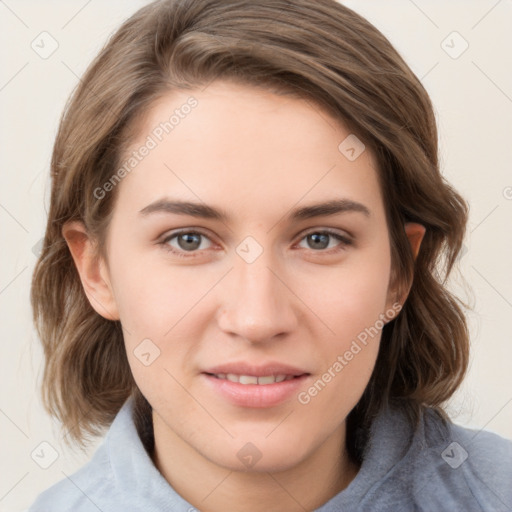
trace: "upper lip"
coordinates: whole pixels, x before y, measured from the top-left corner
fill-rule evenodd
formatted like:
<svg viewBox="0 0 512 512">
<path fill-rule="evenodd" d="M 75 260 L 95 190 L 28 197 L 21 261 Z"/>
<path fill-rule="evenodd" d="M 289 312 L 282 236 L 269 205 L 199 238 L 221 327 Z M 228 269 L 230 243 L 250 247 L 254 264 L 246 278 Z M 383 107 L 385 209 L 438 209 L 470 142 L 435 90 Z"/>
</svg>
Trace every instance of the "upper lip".
<svg viewBox="0 0 512 512">
<path fill-rule="evenodd" d="M 253 376 L 260 377 L 267 376 L 286 375 L 299 376 L 310 373 L 302 369 L 285 364 L 274 362 L 258 365 L 245 362 L 231 362 L 208 368 L 202 373 L 217 374 L 229 374 Z"/>
</svg>

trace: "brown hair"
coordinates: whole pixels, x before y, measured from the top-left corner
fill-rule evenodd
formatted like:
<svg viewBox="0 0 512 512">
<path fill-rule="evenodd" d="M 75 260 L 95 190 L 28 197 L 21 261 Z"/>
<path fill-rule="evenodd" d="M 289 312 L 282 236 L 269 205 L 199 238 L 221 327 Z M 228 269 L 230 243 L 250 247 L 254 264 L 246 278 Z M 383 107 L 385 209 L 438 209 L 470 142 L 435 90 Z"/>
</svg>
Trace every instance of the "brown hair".
<svg viewBox="0 0 512 512">
<path fill-rule="evenodd" d="M 127 397 L 134 393 L 138 404 L 148 406 L 134 383 L 126 356 L 120 323 L 100 317 L 89 304 L 61 230 L 65 221 L 80 220 L 102 244 L 116 198 L 116 188 L 99 201 L 93 192 L 113 175 L 148 106 L 168 91 L 204 86 L 219 77 L 305 98 L 338 118 L 372 150 L 376 158 L 390 232 L 393 280 L 401 291 L 411 290 L 399 316 L 384 327 L 377 363 L 363 397 L 348 417 L 348 441 L 352 456 L 360 459 L 363 444 L 357 442 L 356 430 L 368 427 L 381 405 L 399 399 L 412 417 L 417 419 L 423 406 L 435 407 L 446 420 L 441 406 L 462 382 L 468 363 L 468 336 L 464 313 L 445 285 L 461 247 L 467 219 L 467 205 L 446 182 L 439 171 L 436 122 L 429 96 L 423 86 L 386 38 L 364 18 L 334 0 L 160 0 L 140 9 L 120 27 L 89 67 L 69 101 L 60 124 L 51 162 L 52 187 L 50 208 L 43 250 L 34 272 L 31 296 L 35 321 L 46 357 L 42 396 L 47 410 L 60 419 L 74 440 L 83 443 L 87 433 L 96 434 L 109 425 Z M 427 231 L 415 262 L 402 225 L 408 220 L 424 224 Z"/>
</svg>

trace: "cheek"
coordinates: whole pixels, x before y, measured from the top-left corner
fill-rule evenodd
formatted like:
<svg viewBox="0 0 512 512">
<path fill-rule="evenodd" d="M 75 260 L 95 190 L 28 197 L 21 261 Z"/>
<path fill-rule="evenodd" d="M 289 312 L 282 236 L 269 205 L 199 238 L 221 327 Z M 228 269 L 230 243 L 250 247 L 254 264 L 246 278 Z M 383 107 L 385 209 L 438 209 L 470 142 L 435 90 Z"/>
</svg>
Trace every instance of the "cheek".
<svg viewBox="0 0 512 512">
<path fill-rule="evenodd" d="M 328 433 L 335 428 L 348 414 L 360 399 L 371 377 L 378 354 L 381 334 L 383 325 L 382 315 L 386 313 L 386 303 L 390 270 L 390 257 L 386 251 L 382 251 L 378 260 L 375 256 L 362 258 L 356 263 L 339 269 L 325 282 L 324 293 L 317 293 L 317 306 L 321 312 L 320 316 L 333 332 L 321 331 L 325 334 L 316 336 L 317 346 L 317 354 L 321 354 L 320 373 L 310 387 L 302 391 L 298 398 L 299 403 L 305 407 L 305 412 L 312 417 L 316 416 L 326 418 L 323 427 Z"/>
<path fill-rule="evenodd" d="M 177 375 L 182 369 L 191 367 L 192 357 L 201 339 L 201 331 L 204 327 L 206 315 L 203 308 L 206 304 L 204 294 L 213 287 L 218 278 L 210 272 L 198 272 L 198 268 L 167 265 L 161 256 L 157 259 L 131 251 L 129 256 L 117 253 L 116 264 L 112 266 L 112 281 L 123 330 L 124 339 L 129 363 L 138 386 L 149 396 L 154 392 L 156 397 L 162 388 L 174 389 L 176 384 L 171 375 Z"/>
<path fill-rule="evenodd" d="M 307 294 L 313 309 L 318 315 L 331 329 L 331 333 L 336 339 L 335 344 L 339 349 L 366 328 L 373 326 L 378 319 L 380 314 L 385 312 L 388 296 L 388 289 L 390 274 L 390 255 L 385 243 L 380 250 L 354 253 L 346 262 L 338 267 L 330 269 L 321 279 L 316 281 L 322 285 L 315 288 L 311 288 L 311 280 L 303 283 L 304 288 L 309 287 Z"/>
<path fill-rule="evenodd" d="M 166 264 L 162 255 L 153 256 L 133 253 L 130 257 L 119 256 L 113 272 L 113 284 L 116 301 L 121 319 L 126 330 L 147 337 L 163 338 L 169 333 L 203 296 L 206 290 L 213 285 L 212 276 L 204 272 L 199 272 L 193 267 L 175 267 Z"/>
</svg>

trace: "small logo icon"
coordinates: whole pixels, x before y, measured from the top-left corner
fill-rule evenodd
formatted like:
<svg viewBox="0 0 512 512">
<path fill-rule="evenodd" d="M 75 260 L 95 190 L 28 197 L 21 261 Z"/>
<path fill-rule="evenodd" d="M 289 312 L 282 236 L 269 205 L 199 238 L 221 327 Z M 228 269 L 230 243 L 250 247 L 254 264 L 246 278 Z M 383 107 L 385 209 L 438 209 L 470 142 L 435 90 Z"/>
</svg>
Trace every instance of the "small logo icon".
<svg viewBox="0 0 512 512">
<path fill-rule="evenodd" d="M 258 448 L 252 443 L 248 442 L 237 452 L 237 456 L 242 463 L 249 469 L 251 468 L 262 458 L 262 454 Z"/>
<path fill-rule="evenodd" d="M 42 31 L 31 43 L 31 48 L 43 59 L 47 59 L 58 49 L 59 45 L 57 41 L 51 34 L 46 31 Z"/>
<path fill-rule="evenodd" d="M 349 161 L 355 161 L 365 150 L 365 145 L 355 134 L 351 134 L 347 137 L 339 144 L 338 149 Z"/>
<path fill-rule="evenodd" d="M 237 254 L 245 261 L 250 264 L 254 262 L 263 252 L 263 248 L 252 236 L 248 236 L 237 246 L 236 250 Z"/>
<path fill-rule="evenodd" d="M 158 346 L 149 339 L 144 339 L 133 351 L 135 357 L 141 361 L 144 366 L 149 366 L 159 357 L 161 352 Z"/>
<path fill-rule="evenodd" d="M 31 250 L 32 252 L 36 257 L 38 259 L 42 251 L 44 240 L 44 238 L 41 238 L 32 248 Z"/>
<path fill-rule="evenodd" d="M 458 260 L 460 260 L 467 254 L 468 250 L 467 246 L 464 244 L 462 244 L 458 257 Z"/>
<path fill-rule="evenodd" d="M 52 445 L 46 441 L 42 441 L 31 453 L 31 458 L 43 469 L 47 469 L 56 461 L 59 456 L 58 452 L 54 449 Z"/>
<path fill-rule="evenodd" d="M 465 38 L 457 31 L 452 31 L 441 43 L 441 48 L 453 59 L 457 59 L 469 48 L 469 44 Z"/>
<path fill-rule="evenodd" d="M 457 469 L 468 457 L 468 453 L 458 442 L 453 442 L 440 454 L 444 461 L 454 469 Z"/>
</svg>

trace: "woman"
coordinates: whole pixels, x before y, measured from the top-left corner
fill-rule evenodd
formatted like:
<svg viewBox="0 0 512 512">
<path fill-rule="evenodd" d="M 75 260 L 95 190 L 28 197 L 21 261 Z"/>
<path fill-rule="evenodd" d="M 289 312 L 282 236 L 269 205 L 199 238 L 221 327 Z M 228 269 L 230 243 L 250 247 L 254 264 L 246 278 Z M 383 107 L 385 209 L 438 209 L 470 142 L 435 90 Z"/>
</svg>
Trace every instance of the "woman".
<svg viewBox="0 0 512 512">
<path fill-rule="evenodd" d="M 439 173 L 436 124 L 429 97 L 418 80 L 380 31 L 352 11 L 334 1 L 164 0 L 147 5 L 124 23 L 86 72 L 62 119 L 52 158 L 52 197 L 43 251 L 34 273 L 32 296 L 35 320 L 46 355 L 43 395 L 47 406 L 78 443 L 110 426 L 104 442 L 88 465 L 42 494 L 30 510 L 318 511 L 353 510 L 508 510 L 512 505 L 512 443 L 491 433 L 472 431 L 453 424 L 441 407 L 462 382 L 468 363 L 468 333 L 462 308 L 444 285 L 461 248 L 467 217 L 467 205 Z"/>
</svg>

